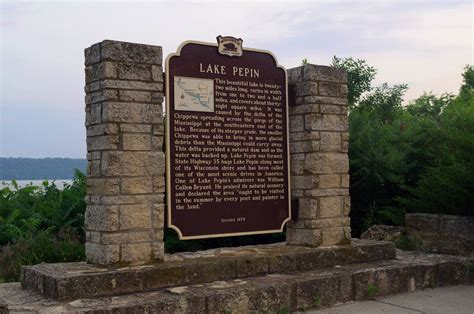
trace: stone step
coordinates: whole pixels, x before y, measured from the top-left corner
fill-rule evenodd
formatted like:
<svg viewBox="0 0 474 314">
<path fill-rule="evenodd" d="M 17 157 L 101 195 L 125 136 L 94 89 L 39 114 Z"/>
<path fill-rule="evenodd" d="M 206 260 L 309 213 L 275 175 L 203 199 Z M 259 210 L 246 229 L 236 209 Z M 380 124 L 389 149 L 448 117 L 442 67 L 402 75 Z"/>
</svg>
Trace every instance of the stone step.
<svg viewBox="0 0 474 314">
<path fill-rule="evenodd" d="M 21 289 L 20 283 L 0 285 L 0 301 L 3 297 L 3 309 L 0 304 L 0 311 L 35 313 L 56 313 L 60 312 L 91 313 L 207 313 L 229 312 L 236 313 L 261 312 L 286 313 L 330 306 L 354 300 L 363 300 L 379 296 L 441 286 L 464 284 L 474 284 L 474 258 L 460 257 L 422 253 L 411 253 L 398 251 L 396 260 L 390 260 L 330 267 L 311 271 L 298 272 L 291 274 L 272 274 L 261 276 L 168 288 L 150 292 L 135 293 L 110 297 L 84 298 L 71 301 L 61 301 L 48 299 L 35 292 Z"/>
<path fill-rule="evenodd" d="M 46 297 L 59 300 L 68 300 L 149 291 L 169 287 L 212 282 L 222 280 L 240 279 L 248 277 L 279 273 L 284 274 L 320 269 L 331 266 L 395 259 L 395 247 L 393 243 L 387 242 L 354 239 L 350 245 L 319 248 L 313 248 L 294 246 L 289 246 L 283 243 L 233 248 L 223 248 L 192 253 L 183 253 L 167 255 L 164 262 L 152 265 L 111 269 L 99 267 L 85 263 L 73 263 L 41 264 L 22 268 L 22 288 L 35 291 Z"/>
</svg>

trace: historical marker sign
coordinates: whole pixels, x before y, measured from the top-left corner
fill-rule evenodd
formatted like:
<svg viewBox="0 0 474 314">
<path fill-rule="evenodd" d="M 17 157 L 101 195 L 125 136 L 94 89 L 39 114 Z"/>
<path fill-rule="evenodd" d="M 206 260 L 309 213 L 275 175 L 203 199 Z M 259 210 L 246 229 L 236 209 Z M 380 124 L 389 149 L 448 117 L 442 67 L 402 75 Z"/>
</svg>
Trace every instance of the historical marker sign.
<svg viewBox="0 0 474 314">
<path fill-rule="evenodd" d="M 288 147 L 287 88 L 286 71 L 269 51 L 242 48 L 242 39 L 218 36 L 218 44 L 187 41 L 180 46 L 177 53 L 169 56 L 166 61 L 167 147 L 167 188 L 168 226 L 176 230 L 181 239 L 201 238 L 279 232 L 290 218 Z"/>
</svg>

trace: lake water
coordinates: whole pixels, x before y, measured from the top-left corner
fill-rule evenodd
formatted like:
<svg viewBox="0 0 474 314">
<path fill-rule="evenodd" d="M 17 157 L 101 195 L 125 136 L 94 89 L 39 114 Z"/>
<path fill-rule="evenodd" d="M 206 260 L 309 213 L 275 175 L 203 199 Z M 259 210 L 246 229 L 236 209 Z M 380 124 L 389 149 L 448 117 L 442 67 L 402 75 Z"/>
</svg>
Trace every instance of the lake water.
<svg viewBox="0 0 474 314">
<path fill-rule="evenodd" d="M 51 183 L 54 182 L 56 186 L 60 189 L 64 188 L 65 184 L 71 184 L 73 180 L 69 179 L 57 179 L 55 180 L 16 180 L 17 183 L 19 187 L 24 187 L 30 185 L 37 186 L 41 186 L 44 181 L 47 181 Z M 7 186 L 9 187 L 13 187 L 12 183 L 8 180 L 0 180 L 0 189 Z"/>
</svg>

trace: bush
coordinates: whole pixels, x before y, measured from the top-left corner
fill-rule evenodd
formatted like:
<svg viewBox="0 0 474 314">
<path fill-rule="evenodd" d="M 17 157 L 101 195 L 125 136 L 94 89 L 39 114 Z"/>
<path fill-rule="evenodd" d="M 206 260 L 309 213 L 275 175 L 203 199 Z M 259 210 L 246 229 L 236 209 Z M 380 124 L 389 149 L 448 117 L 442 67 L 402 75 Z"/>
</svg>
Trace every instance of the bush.
<svg viewBox="0 0 474 314">
<path fill-rule="evenodd" d="M 54 183 L 43 182 L 43 186 L 28 186 L 20 189 L 13 180 L 13 188 L 5 187 L 0 191 L 0 277 L 7 281 L 13 281 L 18 280 L 21 266 L 34 264 L 42 262 L 68 262 L 84 260 L 85 256 L 84 244 L 85 240 L 84 230 L 85 192 L 85 176 L 77 170 L 72 184 L 65 186 L 63 190 L 59 190 Z"/>
</svg>

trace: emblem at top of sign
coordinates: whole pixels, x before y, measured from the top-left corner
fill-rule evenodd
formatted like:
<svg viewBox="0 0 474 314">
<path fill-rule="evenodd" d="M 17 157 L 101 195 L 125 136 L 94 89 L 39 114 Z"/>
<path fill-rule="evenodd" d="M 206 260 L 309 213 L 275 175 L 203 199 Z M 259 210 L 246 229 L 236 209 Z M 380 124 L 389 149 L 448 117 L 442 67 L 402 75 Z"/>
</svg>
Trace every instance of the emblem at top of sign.
<svg viewBox="0 0 474 314">
<path fill-rule="evenodd" d="M 219 35 L 217 38 L 218 46 L 218 50 L 219 54 L 226 55 L 231 57 L 235 56 L 238 57 L 242 56 L 243 52 L 242 44 L 243 40 L 241 38 L 237 38 L 230 36 L 223 36 Z"/>
</svg>

